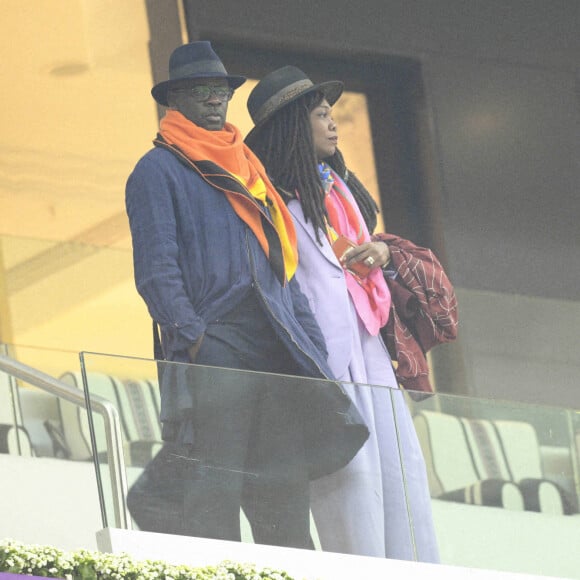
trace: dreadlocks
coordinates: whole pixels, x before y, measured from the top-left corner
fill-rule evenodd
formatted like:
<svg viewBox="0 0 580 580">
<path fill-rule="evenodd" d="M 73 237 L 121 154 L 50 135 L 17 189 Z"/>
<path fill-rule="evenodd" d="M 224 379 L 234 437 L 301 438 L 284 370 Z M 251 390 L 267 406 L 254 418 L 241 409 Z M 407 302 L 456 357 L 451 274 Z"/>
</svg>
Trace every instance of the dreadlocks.
<svg viewBox="0 0 580 580">
<path fill-rule="evenodd" d="M 246 139 L 246 143 L 263 163 L 274 185 L 283 190 L 287 197 L 295 197 L 298 192 L 306 221 L 311 221 L 316 233 L 317 241 L 321 243 L 320 232 L 325 232 L 327 215 L 324 200 L 324 193 L 319 173 L 309 116 L 311 111 L 323 102 L 324 96 L 321 92 L 313 92 L 305 95 L 281 109 L 261 127 Z"/>
<path fill-rule="evenodd" d="M 348 186 L 360 210 L 369 231 L 372 235 L 376 227 L 377 223 L 378 206 L 366 188 L 354 173 L 348 170 L 345 164 L 344 157 L 338 148 L 335 154 L 326 160 L 328 164 L 343 180 Z"/>
<path fill-rule="evenodd" d="M 274 185 L 282 190 L 285 198 L 294 198 L 298 192 L 306 221 L 311 221 L 315 229 L 317 240 L 320 244 L 320 232 L 326 232 L 327 213 L 324 202 L 324 197 L 312 135 L 309 113 L 321 104 L 325 97 L 320 91 L 307 94 L 286 106 L 246 139 L 246 143 L 260 159 L 264 165 Z M 337 148 L 335 154 L 326 160 L 332 168 L 347 184 L 356 201 L 370 233 L 374 231 L 377 224 L 377 215 L 379 208 L 366 188 L 355 175 L 347 169 L 342 153 Z"/>
</svg>

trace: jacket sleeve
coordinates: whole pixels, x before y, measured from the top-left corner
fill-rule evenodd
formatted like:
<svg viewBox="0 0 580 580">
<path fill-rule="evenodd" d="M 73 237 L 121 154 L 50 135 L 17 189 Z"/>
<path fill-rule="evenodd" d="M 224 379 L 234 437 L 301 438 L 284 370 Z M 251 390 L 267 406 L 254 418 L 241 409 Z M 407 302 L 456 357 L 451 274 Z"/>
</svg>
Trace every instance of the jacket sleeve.
<svg viewBox="0 0 580 580">
<path fill-rule="evenodd" d="M 163 349 L 166 357 L 171 359 L 171 354 L 177 351 L 185 350 L 195 342 L 205 331 L 205 322 L 197 315 L 185 289 L 184 280 L 178 260 L 179 250 L 177 236 L 177 225 L 172 195 L 172 190 L 176 187 L 175 180 L 169 172 L 162 169 L 158 163 L 145 157 L 137 165 L 128 180 L 126 188 L 126 206 L 132 236 L 135 280 L 137 290 L 143 298 L 153 319 L 160 325 L 163 335 Z"/>
<path fill-rule="evenodd" d="M 374 234 L 373 240 L 387 243 L 390 250 L 392 263 L 397 273 L 391 288 L 395 285 L 402 286 L 401 291 L 406 290 L 403 294 L 411 293 L 415 299 L 407 301 L 399 300 L 396 292 L 392 293 L 394 306 L 425 352 L 438 344 L 452 341 L 457 337 L 458 319 L 458 306 L 454 289 L 441 264 L 431 250 L 416 245 L 408 240 L 389 234 Z"/>
<path fill-rule="evenodd" d="M 301 290 L 298 282 L 294 276 L 289 282 L 289 286 L 292 297 L 295 316 L 313 343 L 323 356 L 325 360 L 328 358 L 328 353 L 325 340 L 321 330 L 309 306 L 308 300 Z"/>
</svg>

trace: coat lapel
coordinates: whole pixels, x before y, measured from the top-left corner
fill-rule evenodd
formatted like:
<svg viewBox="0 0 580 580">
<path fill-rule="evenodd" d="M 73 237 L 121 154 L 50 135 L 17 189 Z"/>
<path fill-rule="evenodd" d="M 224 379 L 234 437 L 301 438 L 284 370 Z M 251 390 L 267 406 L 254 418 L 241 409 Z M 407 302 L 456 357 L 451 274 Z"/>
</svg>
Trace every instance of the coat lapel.
<svg viewBox="0 0 580 580">
<path fill-rule="evenodd" d="M 322 246 L 318 243 L 312 223 L 306 221 L 300 202 L 294 199 L 288 203 L 288 208 L 294 219 L 294 222 L 297 230 L 301 230 L 306 236 L 297 233 L 300 246 L 300 240 L 304 239 L 308 239 L 308 246 L 307 251 L 319 251 L 333 267 L 342 271 L 342 269 L 329 243 L 323 243 Z"/>
</svg>

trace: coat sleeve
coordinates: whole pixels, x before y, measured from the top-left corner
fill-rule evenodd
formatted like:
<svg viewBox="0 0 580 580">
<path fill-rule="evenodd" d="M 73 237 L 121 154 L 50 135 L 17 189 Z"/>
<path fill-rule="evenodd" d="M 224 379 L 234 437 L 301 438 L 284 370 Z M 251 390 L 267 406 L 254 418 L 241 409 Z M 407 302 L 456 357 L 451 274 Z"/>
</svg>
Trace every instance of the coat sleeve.
<svg viewBox="0 0 580 580">
<path fill-rule="evenodd" d="M 175 189 L 175 181 L 170 172 L 162 169 L 158 163 L 145 157 L 137 165 L 128 180 L 126 188 L 126 206 L 132 236 L 135 280 L 137 290 L 143 298 L 153 319 L 160 325 L 164 337 L 163 349 L 166 357 L 171 359 L 171 354 L 177 351 L 185 350 L 195 342 L 205 331 L 205 323 L 197 313 L 186 291 L 182 272 L 178 262 L 179 250 L 177 238 L 177 225 L 171 190 Z"/>
</svg>

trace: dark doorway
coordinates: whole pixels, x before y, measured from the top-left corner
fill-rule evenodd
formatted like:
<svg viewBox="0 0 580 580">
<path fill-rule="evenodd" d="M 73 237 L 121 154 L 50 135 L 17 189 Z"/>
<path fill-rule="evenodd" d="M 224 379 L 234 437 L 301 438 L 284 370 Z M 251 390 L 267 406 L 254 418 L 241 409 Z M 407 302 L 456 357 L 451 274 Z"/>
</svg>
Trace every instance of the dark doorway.
<svg viewBox="0 0 580 580">
<path fill-rule="evenodd" d="M 438 221 L 433 219 L 438 204 L 434 203 L 434 186 L 428 179 L 433 170 L 423 166 L 430 157 L 427 153 L 432 145 L 428 138 L 427 127 L 421 125 L 428 120 L 420 63 L 409 58 L 366 56 L 350 60 L 326 55 L 314 55 L 292 50 L 277 51 L 268 46 L 246 45 L 222 40 L 211 42 L 229 71 L 258 79 L 275 69 L 290 63 L 303 69 L 314 82 L 340 78 L 345 84 L 346 90 L 366 94 L 372 134 L 372 141 L 385 228 L 389 231 L 434 249 L 441 255 L 443 250 L 435 225 Z"/>
</svg>

